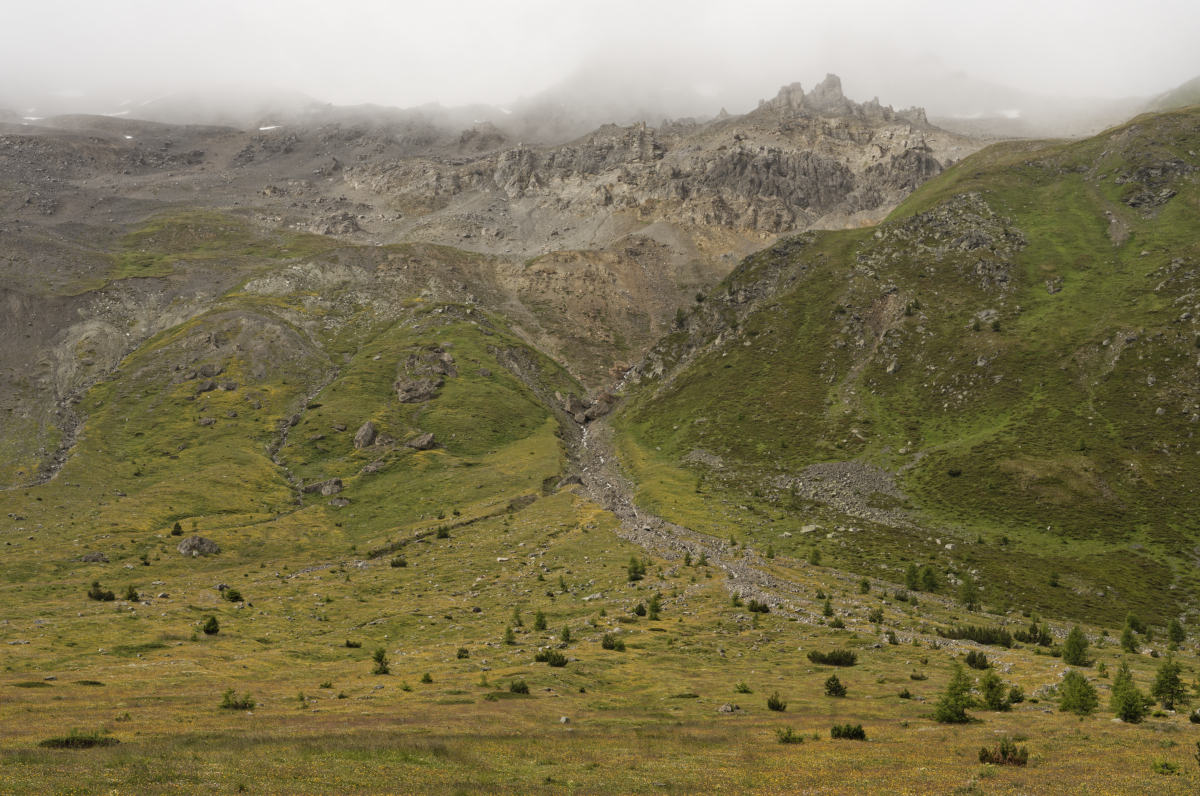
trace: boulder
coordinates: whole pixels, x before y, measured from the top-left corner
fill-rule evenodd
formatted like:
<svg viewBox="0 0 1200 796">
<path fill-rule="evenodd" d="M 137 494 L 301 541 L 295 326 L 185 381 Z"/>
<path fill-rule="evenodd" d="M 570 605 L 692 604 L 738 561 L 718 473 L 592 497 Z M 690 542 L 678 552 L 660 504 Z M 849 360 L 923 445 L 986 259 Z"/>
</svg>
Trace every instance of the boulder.
<svg viewBox="0 0 1200 796">
<path fill-rule="evenodd" d="M 424 433 L 406 442 L 404 446 L 417 450 L 428 450 L 436 446 L 434 434 L 430 433 Z"/>
<path fill-rule="evenodd" d="M 603 401 L 596 401 L 589 407 L 585 413 L 586 419 L 593 420 L 602 417 L 610 413 L 611 409 L 610 405 Z"/>
<path fill-rule="evenodd" d="M 201 555 L 220 554 L 220 548 L 214 541 L 195 535 L 193 535 L 181 541 L 176 549 L 183 555 L 190 555 L 194 557 Z"/>
<path fill-rule="evenodd" d="M 238 383 L 233 381 L 223 381 L 218 385 L 220 390 L 225 391 L 236 391 L 238 387 Z"/>
<path fill-rule="evenodd" d="M 83 555 L 80 560 L 86 563 L 108 563 L 109 561 L 108 557 L 101 552 L 95 551 Z"/>
<path fill-rule="evenodd" d="M 206 380 L 198 384 L 196 390 L 197 394 L 212 391 L 217 389 L 217 382 L 210 380 Z"/>
<path fill-rule="evenodd" d="M 577 396 L 569 394 L 563 400 L 564 408 L 568 414 L 575 416 L 583 414 L 587 408 Z"/>
<path fill-rule="evenodd" d="M 480 368 L 479 375 L 483 377 L 490 377 L 493 373 L 487 368 Z"/>
<path fill-rule="evenodd" d="M 224 372 L 224 368 L 212 363 L 201 366 L 197 371 L 197 373 L 200 378 L 211 379 L 219 375 Z"/>
<path fill-rule="evenodd" d="M 302 493 L 309 494 L 320 492 L 327 495 L 336 494 L 343 486 L 340 477 L 326 480 L 305 485 L 301 488 Z M 335 491 L 326 492 L 327 488 Z"/>
<path fill-rule="evenodd" d="M 339 423 L 332 426 L 333 430 L 337 432 L 343 432 L 347 430 L 347 425 Z"/>
<path fill-rule="evenodd" d="M 198 421 L 201 426 L 209 426 L 214 425 L 217 421 L 213 418 L 202 418 Z"/>
<path fill-rule="evenodd" d="M 382 470 L 385 464 L 383 460 L 377 460 L 363 467 L 361 472 L 365 475 L 375 474 Z"/>
<path fill-rule="evenodd" d="M 397 392 L 398 398 L 401 403 L 409 403 L 425 401 L 432 398 L 435 391 L 445 383 L 441 377 L 413 379 L 406 377 L 399 377 L 393 385 Z"/>
<path fill-rule="evenodd" d="M 356 433 L 354 439 L 354 445 L 356 449 L 362 449 L 370 446 L 374 443 L 376 436 L 376 430 L 371 421 L 366 421 Z"/>
<path fill-rule="evenodd" d="M 892 360 L 888 365 L 886 369 L 886 374 L 890 375 L 894 374 L 900 371 L 902 365 L 896 360 Z"/>
<path fill-rule="evenodd" d="M 335 498 L 329 501 L 329 503 L 332 506 L 340 508 L 348 506 L 350 504 L 350 500 L 343 497 Z"/>
</svg>

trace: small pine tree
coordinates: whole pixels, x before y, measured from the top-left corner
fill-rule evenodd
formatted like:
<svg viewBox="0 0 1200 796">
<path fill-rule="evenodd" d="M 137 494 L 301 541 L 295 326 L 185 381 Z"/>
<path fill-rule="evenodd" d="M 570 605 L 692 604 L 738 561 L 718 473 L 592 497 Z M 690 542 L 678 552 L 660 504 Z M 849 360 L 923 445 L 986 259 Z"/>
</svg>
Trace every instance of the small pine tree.
<svg viewBox="0 0 1200 796">
<path fill-rule="evenodd" d="M 1007 699 L 1005 685 L 995 670 L 989 669 L 980 681 L 980 688 L 983 698 L 983 705 L 986 710 L 1001 712 L 1011 710 L 1011 705 Z"/>
<path fill-rule="evenodd" d="M 910 562 L 905 571 L 905 586 L 907 590 L 914 591 L 919 590 L 920 584 L 919 575 L 919 571 L 915 563 Z"/>
<path fill-rule="evenodd" d="M 571 640 L 571 634 L 569 626 L 564 624 L 560 633 L 560 640 L 565 643 L 569 643 Z"/>
<path fill-rule="evenodd" d="M 184 533 L 182 527 L 179 522 L 175 522 L 171 531 L 171 535 L 176 536 L 180 536 Z"/>
<path fill-rule="evenodd" d="M 684 565 L 690 567 L 692 563 L 692 557 L 690 551 L 685 551 L 683 559 Z"/>
<path fill-rule="evenodd" d="M 834 611 L 830 599 L 827 597 L 823 604 L 822 611 L 823 616 L 828 618 L 834 616 Z"/>
<path fill-rule="evenodd" d="M 645 564 L 638 559 L 636 555 L 631 557 L 627 570 L 629 582 L 635 582 L 644 579 L 646 570 Z"/>
<path fill-rule="evenodd" d="M 707 567 L 709 562 L 707 561 L 706 551 L 701 551 L 699 558 L 697 562 L 697 566 L 702 567 Z"/>
<path fill-rule="evenodd" d="M 1087 666 L 1089 662 L 1087 658 L 1088 641 L 1080 627 L 1076 625 L 1068 634 L 1062 649 L 1062 659 L 1065 664 L 1072 666 Z"/>
<path fill-rule="evenodd" d="M 535 614 L 534 624 L 533 627 L 534 631 L 544 631 L 547 627 L 546 619 L 542 611 L 538 610 Z"/>
<path fill-rule="evenodd" d="M 511 646 L 516 644 L 516 636 L 511 626 L 507 627 L 503 638 L 503 644 Z"/>
<path fill-rule="evenodd" d="M 971 576 L 968 575 L 963 578 L 958 590 L 958 599 L 968 611 L 974 611 L 979 607 L 980 597 L 980 591 L 976 582 Z"/>
<path fill-rule="evenodd" d="M 139 596 L 137 588 L 135 585 L 130 584 L 126 589 L 124 595 L 124 600 L 132 602 L 136 602 L 139 600 Z"/>
<path fill-rule="evenodd" d="M 1132 625 L 1128 623 L 1123 628 L 1120 638 L 1120 646 L 1126 652 L 1133 654 L 1139 653 L 1139 645 Z"/>
<path fill-rule="evenodd" d="M 379 675 L 384 675 L 389 674 L 390 670 L 386 651 L 383 647 L 379 647 L 374 652 L 372 658 L 375 664 L 372 670 L 372 674 Z"/>
<path fill-rule="evenodd" d="M 769 543 L 767 549 L 765 553 L 765 558 L 770 559 L 774 559 L 776 555 L 772 545 Z"/>
<path fill-rule="evenodd" d="M 421 684 L 433 684 L 433 679 L 430 673 L 426 672 L 420 679 Z"/>
<path fill-rule="evenodd" d="M 777 691 L 768 697 L 767 702 L 767 706 L 769 710 L 779 712 L 786 711 L 787 706 L 787 702 L 781 698 Z"/>
<path fill-rule="evenodd" d="M 976 705 L 970 694 L 972 684 L 970 679 L 962 665 L 956 662 L 952 676 L 943 694 L 935 705 L 934 710 L 934 718 L 939 723 L 967 723 L 971 720 L 966 711 Z"/>
<path fill-rule="evenodd" d="M 870 581 L 866 578 L 860 579 L 859 588 L 859 594 L 869 594 L 871 586 Z"/>
<path fill-rule="evenodd" d="M 920 589 L 925 592 L 934 592 L 938 591 L 938 583 L 936 575 L 932 566 L 927 564 L 922 568 L 920 578 Z"/>
<path fill-rule="evenodd" d="M 214 635 L 220 632 L 219 622 L 215 616 L 211 616 L 206 619 L 201 628 L 203 633 L 207 635 Z"/>
<path fill-rule="evenodd" d="M 649 620 L 658 621 L 661 608 L 660 594 L 654 593 L 650 599 L 648 608 L 649 614 Z"/>
<path fill-rule="evenodd" d="M 814 547 L 811 551 L 808 557 L 808 564 L 815 566 L 821 566 L 821 554 L 818 548 Z"/>
<path fill-rule="evenodd" d="M 1059 687 L 1059 709 L 1065 712 L 1071 712 L 1081 716 L 1090 714 L 1095 710 L 1099 703 L 1097 692 L 1095 688 L 1084 675 L 1072 669 L 1065 674 Z"/>
<path fill-rule="evenodd" d="M 1127 662 L 1122 660 L 1114 675 L 1109 705 L 1115 716 L 1127 723 L 1140 723 L 1145 717 L 1147 709 L 1144 695 L 1136 686 L 1133 681 L 1132 672 Z"/>
<path fill-rule="evenodd" d="M 511 627 L 522 627 L 523 623 L 518 606 L 514 606 L 512 611 L 511 622 Z"/>
<path fill-rule="evenodd" d="M 847 694 L 847 688 L 834 673 L 824 682 L 824 692 L 827 696 L 834 697 L 845 697 Z"/>
<path fill-rule="evenodd" d="M 1161 703 L 1164 710 L 1175 710 L 1177 706 L 1186 707 L 1190 700 L 1187 692 L 1187 688 L 1181 677 L 1182 667 L 1172 654 L 1168 654 L 1166 658 L 1159 664 L 1154 681 L 1150 689 L 1150 695 Z"/>
<path fill-rule="evenodd" d="M 1176 645 L 1182 644 L 1186 639 L 1186 634 L 1182 625 L 1177 618 L 1172 618 L 1168 626 L 1167 634 L 1169 642 Z"/>
</svg>

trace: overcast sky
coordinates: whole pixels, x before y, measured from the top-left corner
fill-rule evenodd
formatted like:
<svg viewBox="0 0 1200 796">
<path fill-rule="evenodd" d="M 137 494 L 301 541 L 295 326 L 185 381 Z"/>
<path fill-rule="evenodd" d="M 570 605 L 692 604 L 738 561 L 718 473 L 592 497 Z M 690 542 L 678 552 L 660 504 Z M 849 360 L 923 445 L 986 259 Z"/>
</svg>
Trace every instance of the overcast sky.
<svg viewBox="0 0 1200 796">
<path fill-rule="evenodd" d="M 900 3 L 890 0 L 775 1 L 533 0 L 430 2 L 375 0 L 197 0 L 187 3 L 164 0 L 39 0 L 5 3 L 0 28 L 0 101 L 40 94 L 144 97 L 148 91 L 237 84 L 286 88 L 335 104 L 509 103 L 559 83 L 586 65 L 592 74 L 698 91 L 744 111 L 785 83 L 800 81 L 807 90 L 829 71 L 842 75 L 847 95 L 862 100 L 877 95 L 885 103 L 937 105 L 921 84 L 954 75 L 1048 95 L 1115 97 L 1156 94 L 1200 74 L 1200 2 L 1190 0 L 1009 0 L 991 3 L 964 0 Z"/>
</svg>

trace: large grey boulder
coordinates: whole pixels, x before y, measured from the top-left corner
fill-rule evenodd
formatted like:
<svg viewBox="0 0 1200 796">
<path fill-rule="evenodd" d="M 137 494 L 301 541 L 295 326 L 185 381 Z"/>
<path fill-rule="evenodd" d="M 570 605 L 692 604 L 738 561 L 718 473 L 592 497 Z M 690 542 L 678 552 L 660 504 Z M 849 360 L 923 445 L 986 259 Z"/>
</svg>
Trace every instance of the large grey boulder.
<svg viewBox="0 0 1200 796">
<path fill-rule="evenodd" d="M 181 541 L 176 549 L 183 555 L 190 555 L 194 557 L 201 555 L 220 554 L 220 548 L 214 541 L 195 535 L 193 535 Z"/>
<path fill-rule="evenodd" d="M 425 433 L 405 442 L 406 447 L 421 451 L 428 450 L 436 446 L 434 434 L 430 433 Z"/>
<path fill-rule="evenodd" d="M 108 563 L 109 561 L 108 557 L 101 552 L 95 551 L 83 555 L 80 560 L 86 563 Z"/>
<path fill-rule="evenodd" d="M 304 485 L 301 489 L 302 493 L 309 494 L 320 492 L 327 497 L 336 494 L 341 491 L 343 485 L 341 479 L 337 478 L 327 480 Z"/>
<path fill-rule="evenodd" d="M 406 377 L 399 377 L 393 385 L 397 392 L 398 398 L 401 403 L 414 403 L 431 399 L 435 391 L 444 384 L 444 380 L 440 378 L 427 378 L 413 379 Z"/>
<path fill-rule="evenodd" d="M 362 449 L 374 444 L 376 436 L 376 431 L 372 422 L 368 421 L 363 424 L 355 435 L 354 440 L 354 445 L 356 449 Z"/>
</svg>

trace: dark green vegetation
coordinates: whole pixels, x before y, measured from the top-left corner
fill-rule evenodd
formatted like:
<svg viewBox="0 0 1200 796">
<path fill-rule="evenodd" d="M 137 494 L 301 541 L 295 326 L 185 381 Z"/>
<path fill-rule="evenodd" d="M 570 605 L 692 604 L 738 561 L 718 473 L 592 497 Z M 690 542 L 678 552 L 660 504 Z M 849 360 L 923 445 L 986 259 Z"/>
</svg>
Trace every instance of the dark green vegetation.
<svg viewBox="0 0 1200 796">
<path fill-rule="evenodd" d="M 641 374 L 663 367 L 663 380 L 642 378 L 620 425 L 629 436 L 624 449 L 646 505 L 668 517 L 721 536 L 742 528 L 752 544 L 800 559 L 820 550 L 822 564 L 869 573 L 928 562 L 940 582 L 975 569 L 982 604 L 1041 611 L 1115 626 L 1130 607 L 1163 628 L 1199 585 L 1189 556 L 1198 536 L 1200 380 L 1197 371 L 1200 199 L 1200 111 L 1194 109 L 1143 117 L 1084 142 L 1012 142 L 987 149 L 922 186 L 877 229 L 795 235 L 749 258 L 653 350 Z M 798 531 L 808 524 L 843 526 L 834 543 Z M 912 531 L 912 524 L 945 528 L 937 533 Z M 936 580 L 908 587 L 944 591 Z"/>
</svg>

